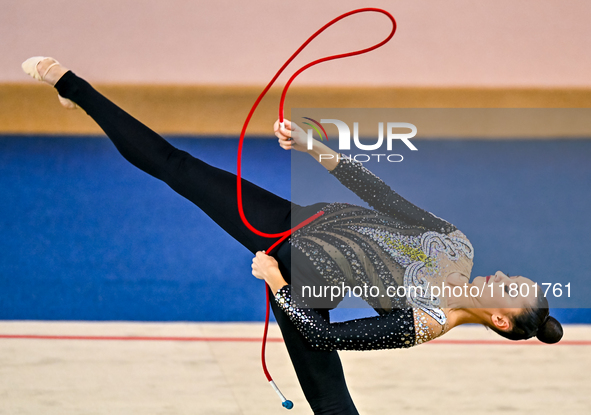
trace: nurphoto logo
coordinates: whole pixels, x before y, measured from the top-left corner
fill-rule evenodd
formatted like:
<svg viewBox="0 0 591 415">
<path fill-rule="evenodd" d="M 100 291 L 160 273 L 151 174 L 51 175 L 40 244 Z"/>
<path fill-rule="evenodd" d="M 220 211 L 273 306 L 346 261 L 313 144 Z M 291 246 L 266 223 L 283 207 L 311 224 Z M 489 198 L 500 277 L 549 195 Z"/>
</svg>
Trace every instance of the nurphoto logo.
<svg viewBox="0 0 591 415">
<path fill-rule="evenodd" d="M 402 122 L 386 122 L 386 134 L 384 134 L 384 122 L 378 122 L 378 133 L 377 142 L 370 144 L 362 144 L 359 138 L 359 122 L 353 122 L 353 143 L 356 148 L 363 151 L 379 151 L 383 146 L 385 140 L 386 142 L 386 151 L 392 151 L 394 140 L 400 140 L 412 151 L 419 151 L 409 140 L 417 135 L 417 128 L 414 124 Z M 329 123 L 333 124 L 337 127 L 339 135 L 338 148 L 340 151 L 347 150 L 351 150 L 351 131 L 348 125 L 343 121 L 336 119 L 321 119 L 320 122 L 304 116 L 303 118 L 312 122 L 304 122 L 302 123 L 311 127 L 307 131 L 307 147 L 309 151 L 313 148 L 314 132 L 316 132 L 322 142 L 325 138 L 328 142 L 328 136 L 322 124 Z M 378 153 L 364 154 L 353 154 L 347 156 L 361 162 L 365 162 L 371 160 L 374 156 L 379 163 L 381 157 L 391 162 L 402 162 L 403 156 L 399 154 Z M 320 154 L 320 160 L 335 157 L 330 154 Z M 404 130 L 410 130 L 410 132 L 404 132 Z"/>
</svg>

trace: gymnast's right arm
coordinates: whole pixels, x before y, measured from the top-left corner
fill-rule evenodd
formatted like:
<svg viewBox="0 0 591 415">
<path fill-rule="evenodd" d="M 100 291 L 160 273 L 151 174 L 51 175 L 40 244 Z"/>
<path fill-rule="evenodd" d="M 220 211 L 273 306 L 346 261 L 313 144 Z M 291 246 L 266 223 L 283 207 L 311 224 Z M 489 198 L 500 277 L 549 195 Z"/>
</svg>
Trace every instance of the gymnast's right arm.
<svg viewBox="0 0 591 415">
<path fill-rule="evenodd" d="M 306 152 L 319 161 L 321 165 L 325 167 L 328 171 L 332 171 L 339 163 L 339 156 L 336 152 L 314 138 L 311 150 L 307 149 L 307 135 L 300 127 L 288 120 L 284 119 L 285 128 L 281 129 L 278 121 L 275 122 L 274 128 L 275 134 L 278 138 L 279 143 L 281 147 L 287 150 L 293 149 L 299 151 Z M 325 157 L 320 157 L 321 154 Z"/>
<path fill-rule="evenodd" d="M 375 209 L 394 218 L 400 219 L 408 224 L 421 227 L 427 230 L 448 234 L 456 230 L 455 226 L 408 201 L 392 189 L 378 177 L 358 162 L 343 156 L 315 139 L 311 150 L 307 149 L 307 136 L 301 128 L 288 120 L 284 120 L 285 128 L 280 130 L 278 121 L 275 125 L 275 134 L 279 139 L 280 146 L 285 149 L 306 152 L 312 156 L 345 186 Z"/>
</svg>

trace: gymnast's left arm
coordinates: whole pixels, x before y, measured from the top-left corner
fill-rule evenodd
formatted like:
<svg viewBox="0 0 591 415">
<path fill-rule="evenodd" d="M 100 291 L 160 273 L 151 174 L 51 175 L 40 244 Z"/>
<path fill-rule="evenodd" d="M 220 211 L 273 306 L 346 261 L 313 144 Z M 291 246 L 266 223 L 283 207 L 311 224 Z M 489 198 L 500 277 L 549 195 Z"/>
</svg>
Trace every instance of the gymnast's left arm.
<svg viewBox="0 0 591 415">
<path fill-rule="evenodd" d="M 276 303 L 288 316 L 300 332 L 305 337 L 312 348 L 325 351 L 340 350 L 371 350 L 409 347 L 414 345 L 414 316 L 412 308 L 399 309 L 383 316 L 367 318 L 338 323 L 331 323 L 324 318 L 314 309 L 299 307 L 292 298 L 291 286 L 287 284 L 280 271 L 276 260 L 268 255 L 263 251 L 258 251 L 252 263 L 252 272 L 255 277 L 265 280 L 273 292 Z"/>
<path fill-rule="evenodd" d="M 325 319 L 315 309 L 301 308 L 295 304 L 290 285 L 285 285 L 276 292 L 274 297 L 277 304 L 288 316 L 313 349 L 325 351 L 340 350 L 374 350 L 412 347 L 415 343 L 414 313 L 412 308 L 398 309 L 386 315 L 335 323 L 331 323 Z"/>
<path fill-rule="evenodd" d="M 258 251 L 252 261 L 252 274 L 257 278 L 265 281 L 274 294 L 281 288 L 287 284 L 280 271 L 276 260 L 272 257 L 266 254 L 265 251 Z"/>
</svg>

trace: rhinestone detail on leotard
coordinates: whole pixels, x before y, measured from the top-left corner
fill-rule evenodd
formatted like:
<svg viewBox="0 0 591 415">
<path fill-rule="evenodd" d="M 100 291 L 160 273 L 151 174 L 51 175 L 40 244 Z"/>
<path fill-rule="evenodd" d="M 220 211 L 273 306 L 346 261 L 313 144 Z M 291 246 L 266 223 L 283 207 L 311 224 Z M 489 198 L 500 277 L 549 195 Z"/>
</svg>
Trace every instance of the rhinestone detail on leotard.
<svg viewBox="0 0 591 415">
<path fill-rule="evenodd" d="M 383 316 L 348 321 L 340 323 L 329 323 L 313 309 L 305 309 L 294 306 L 290 286 L 288 285 L 280 289 L 275 296 L 275 301 L 309 342 L 314 349 L 327 351 L 334 350 L 372 350 L 396 348 L 406 348 L 415 345 L 415 334 L 413 308 L 399 309 Z"/>
<path fill-rule="evenodd" d="M 461 268 L 463 275 L 469 275 L 472 264 L 473 250 L 468 240 L 453 225 L 405 200 L 360 163 L 343 157 L 336 168 L 330 172 L 342 183 L 368 203 L 374 210 L 342 203 L 333 203 L 324 207 L 322 216 L 293 234 L 290 242 L 293 248 L 305 254 L 322 280 L 329 286 L 344 284 L 349 287 L 368 285 L 378 287 L 380 295 L 372 297 L 363 293 L 362 298 L 380 314 L 376 321 L 362 319 L 339 324 L 339 330 L 346 326 L 357 340 L 357 349 L 371 349 L 377 344 L 368 345 L 363 339 L 380 331 L 375 325 L 377 321 L 390 324 L 404 324 L 413 326 L 413 338 L 398 342 L 383 342 L 376 348 L 391 347 L 407 347 L 427 341 L 442 333 L 428 325 L 433 319 L 443 328 L 446 323 L 446 315 L 439 306 L 439 298 L 408 295 L 402 297 L 383 295 L 389 288 L 405 287 L 407 293 L 413 293 L 408 287 L 427 287 L 444 273 L 455 272 Z M 288 303 L 294 311 L 286 311 L 301 331 L 306 330 L 306 324 L 322 328 L 324 337 L 335 328 L 312 309 L 304 307 L 299 296 L 291 298 L 291 292 Z M 331 343 L 330 347 L 343 348 L 343 343 Z M 281 298 L 286 294 L 280 290 L 275 299 Z M 414 337 L 415 323 L 418 337 Z M 397 333 L 397 328 L 393 327 L 391 333 Z"/>
</svg>

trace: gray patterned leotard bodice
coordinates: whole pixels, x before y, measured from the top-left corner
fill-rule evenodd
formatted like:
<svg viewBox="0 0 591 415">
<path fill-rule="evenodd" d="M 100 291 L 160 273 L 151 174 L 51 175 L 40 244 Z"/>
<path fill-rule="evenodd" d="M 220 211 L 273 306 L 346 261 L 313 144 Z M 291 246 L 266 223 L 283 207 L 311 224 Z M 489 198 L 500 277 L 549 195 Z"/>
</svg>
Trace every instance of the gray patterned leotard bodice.
<svg viewBox="0 0 591 415">
<path fill-rule="evenodd" d="M 453 272 L 459 272 L 469 277 L 474 252 L 468 239 L 450 223 L 408 202 L 360 163 L 343 157 L 331 174 L 375 209 L 334 202 L 323 208 L 324 214 L 292 235 L 290 242 L 293 252 L 311 262 L 316 273 L 326 285 L 375 287 L 372 295 L 367 295 L 367 289 L 361 297 L 378 312 L 379 316 L 340 323 L 329 323 L 316 310 L 302 306 L 308 301 L 300 295 L 301 285 L 285 286 L 275 295 L 275 300 L 314 347 L 323 350 L 343 349 L 362 350 L 409 347 L 429 340 L 434 334 L 428 332 L 428 322 L 434 320 L 443 327 L 447 319 L 437 298 L 428 297 L 410 287 L 425 289 Z M 406 296 L 391 295 L 400 286 L 406 287 Z M 298 268 L 298 264 L 292 262 L 292 267 Z"/>
</svg>

